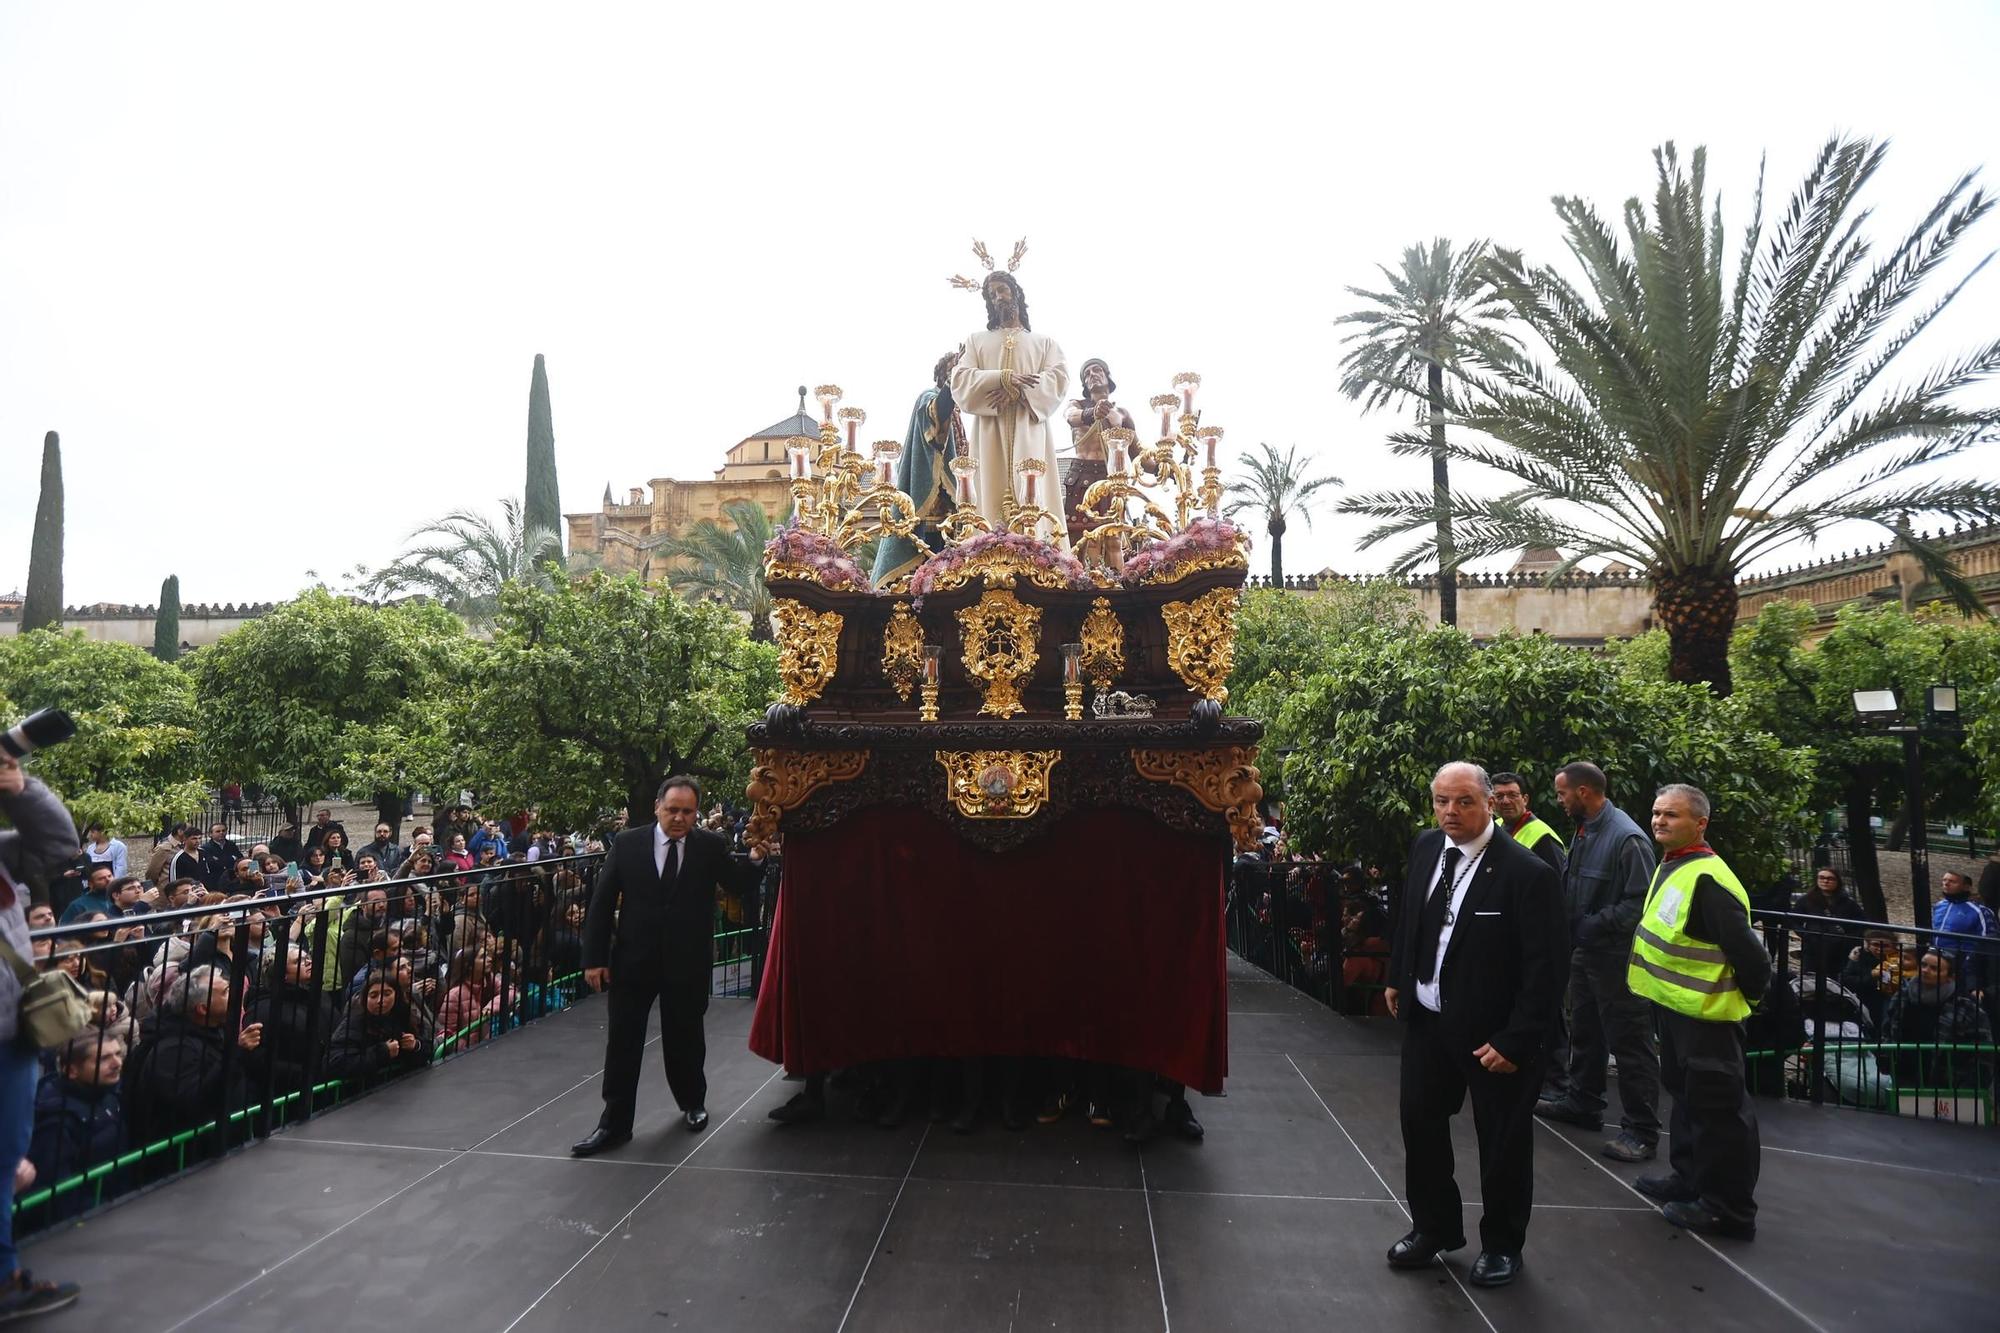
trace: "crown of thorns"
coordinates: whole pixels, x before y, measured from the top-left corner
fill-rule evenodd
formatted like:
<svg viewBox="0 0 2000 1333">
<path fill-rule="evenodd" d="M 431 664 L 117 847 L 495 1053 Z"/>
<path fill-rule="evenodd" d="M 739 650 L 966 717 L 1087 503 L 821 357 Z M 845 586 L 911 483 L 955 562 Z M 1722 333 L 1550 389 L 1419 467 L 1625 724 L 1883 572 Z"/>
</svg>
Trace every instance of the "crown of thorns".
<svg viewBox="0 0 2000 1333">
<path fill-rule="evenodd" d="M 972 244 L 972 251 L 989 274 L 995 271 L 995 263 L 983 241 L 975 239 Z M 1016 271 L 1027 250 L 1026 240 L 1022 238 L 1016 242 L 1005 270 L 1010 274 Z M 952 286 L 962 289 L 977 292 L 982 288 L 983 280 L 976 281 L 960 275 L 953 275 L 949 280 Z"/>
</svg>

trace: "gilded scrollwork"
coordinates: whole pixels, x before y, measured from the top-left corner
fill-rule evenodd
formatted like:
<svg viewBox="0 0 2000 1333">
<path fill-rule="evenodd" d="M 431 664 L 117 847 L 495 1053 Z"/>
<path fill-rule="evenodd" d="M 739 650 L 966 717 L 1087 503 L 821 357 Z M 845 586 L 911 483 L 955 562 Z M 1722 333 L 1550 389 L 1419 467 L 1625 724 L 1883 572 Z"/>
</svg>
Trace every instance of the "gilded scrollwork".
<svg viewBox="0 0 2000 1333">
<path fill-rule="evenodd" d="M 1050 796 L 1050 771 L 1063 753 L 1059 750 L 1018 751 L 1007 750 L 939 751 L 934 756 L 945 772 L 948 799 L 959 814 L 970 819 L 1026 819 L 1035 815 Z"/>
<path fill-rule="evenodd" d="M 882 665 L 885 676 L 904 702 L 908 702 L 922 675 L 923 632 L 907 601 L 898 601 L 885 627 Z"/>
<path fill-rule="evenodd" d="M 779 669 L 787 703 L 802 707 L 816 699 L 833 677 L 837 667 L 839 638 L 844 618 L 835 611 L 815 612 L 794 599 L 774 599 L 773 608 L 778 621 Z"/>
<path fill-rule="evenodd" d="M 1123 625 L 1107 597 L 1096 597 L 1082 624 L 1080 638 L 1083 649 L 1081 664 L 1082 673 L 1100 691 L 1108 690 L 1125 666 Z"/>
<path fill-rule="evenodd" d="M 862 774 L 871 755 L 868 750 L 801 751 L 760 748 L 753 751 L 753 767 L 745 793 L 753 809 L 745 828 L 745 844 L 767 851 L 785 812 L 800 805 L 810 794 L 826 785 L 853 780 Z"/>
<path fill-rule="evenodd" d="M 1019 602 L 1010 591 L 988 589 L 977 604 L 956 611 L 963 635 L 963 663 L 969 675 L 985 683 L 985 698 L 979 713 L 1004 718 L 1024 711 L 1019 692 L 1039 659 L 1040 608 Z"/>
<path fill-rule="evenodd" d="M 1012 589 L 1020 580 L 1039 587 L 1060 589 L 1070 587 L 1070 575 L 1061 567 L 1037 564 L 1029 553 L 1003 546 L 994 546 L 953 567 L 940 570 L 929 587 L 934 591 L 956 588 L 982 578 L 987 589 Z"/>
<path fill-rule="evenodd" d="M 1249 851 L 1259 846 L 1264 823 L 1256 808 L 1263 795 L 1260 772 L 1255 765 L 1257 746 L 1234 745 L 1196 749 L 1134 748 L 1131 754 L 1136 773 L 1150 781 L 1173 784 L 1193 794 L 1207 809 L 1224 813 L 1237 848 Z"/>
<path fill-rule="evenodd" d="M 1204 552 L 1154 567 L 1140 577 L 1141 585 L 1154 585 L 1172 583 L 1201 572 L 1216 570 L 1248 570 L 1248 558 L 1239 546 L 1228 549 Z"/>
<path fill-rule="evenodd" d="M 1240 588 L 1219 588 L 1191 601 L 1165 603 L 1160 610 L 1168 632 L 1168 660 L 1170 666 L 1194 694 L 1219 703 L 1227 700 L 1226 681 L 1233 668 L 1235 629 L 1235 615 L 1240 597 Z"/>
</svg>

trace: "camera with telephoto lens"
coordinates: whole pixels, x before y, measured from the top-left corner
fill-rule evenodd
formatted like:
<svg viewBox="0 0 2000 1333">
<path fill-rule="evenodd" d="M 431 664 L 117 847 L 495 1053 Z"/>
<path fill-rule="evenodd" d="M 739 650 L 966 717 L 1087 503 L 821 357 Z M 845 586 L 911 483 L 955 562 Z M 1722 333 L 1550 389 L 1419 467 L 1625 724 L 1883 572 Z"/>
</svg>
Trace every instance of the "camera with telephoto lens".
<svg viewBox="0 0 2000 1333">
<path fill-rule="evenodd" d="M 64 710 L 51 708 L 37 711 L 0 734 L 0 751 L 16 760 L 24 760 L 35 751 L 71 738 L 77 729 L 73 720 Z"/>
</svg>

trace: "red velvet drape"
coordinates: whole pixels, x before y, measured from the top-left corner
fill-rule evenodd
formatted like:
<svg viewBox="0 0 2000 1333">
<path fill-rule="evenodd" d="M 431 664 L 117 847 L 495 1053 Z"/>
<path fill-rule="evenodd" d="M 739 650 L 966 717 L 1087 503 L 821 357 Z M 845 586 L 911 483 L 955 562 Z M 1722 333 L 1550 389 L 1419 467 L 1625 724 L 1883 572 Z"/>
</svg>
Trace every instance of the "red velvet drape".
<svg viewBox="0 0 2000 1333">
<path fill-rule="evenodd" d="M 926 811 L 906 807 L 873 807 L 828 830 L 786 836 L 783 884 L 750 1037 L 750 1049 L 801 1074 L 883 1059 L 964 1054 L 1064 1056 L 1154 1071 L 1206 1092 L 1220 1092 L 1227 1070 L 1225 965 L 1222 917 L 1224 849 L 1220 840 L 1176 832 L 1134 809 L 1078 811 L 1026 846 L 997 855 L 966 843 Z"/>
</svg>

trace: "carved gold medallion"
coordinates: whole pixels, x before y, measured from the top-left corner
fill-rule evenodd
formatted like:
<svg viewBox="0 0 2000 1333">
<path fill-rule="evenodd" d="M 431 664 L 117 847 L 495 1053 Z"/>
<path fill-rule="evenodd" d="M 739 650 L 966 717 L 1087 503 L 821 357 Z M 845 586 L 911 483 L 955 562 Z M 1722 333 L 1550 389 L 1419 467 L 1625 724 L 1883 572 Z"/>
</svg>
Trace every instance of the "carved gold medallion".
<svg viewBox="0 0 2000 1333">
<path fill-rule="evenodd" d="M 906 601 L 898 601 L 885 628 L 882 665 L 885 676 L 903 701 L 908 702 L 922 675 L 923 631 Z"/>
<path fill-rule="evenodd" d="M 780 598 L 773 601 L 774 611 L 778 619 L 779 669 L 787 703 L 802 707 L 818 697 L 835 674 L 838 657 L 837 647 L 843 621 L 840 613 L 831 611 L 816 613 L 796 600 Z"/>
<path fill-rule="evenodd" d="M 1010 591 L 988 589 L 977 604 L 955 612 L 963 632 L 963 662 L 968 674 L 986 684 L 981 714 L 1004 718 L 1024 711 L 1019 690 L 1030 676 L 1039 658 L 1040 609 L 1019 602 Z"/>
<path fill-rule="evenodd" d="M 975 819 L 1022 819 L 1034 815 L 1049 797 L 1050 770 L 1062 755 L 1058 750 L 1028 751 L 940 751 L 934 756 L 946 775 L 948 796 L 959 815 Z"/>
<path fill-rule="evenodd" d="M 1168 663 L 1192 692 L 1205 699 L 1225 702 L 1229 693 L 1225 683 L 1233 668 L 1235 617 L 1241 591 L 1236 588 L 1219 588 L 1189 602 L 1167 602 L 1160 610 L 1168 632 Z"/>
</svg>

